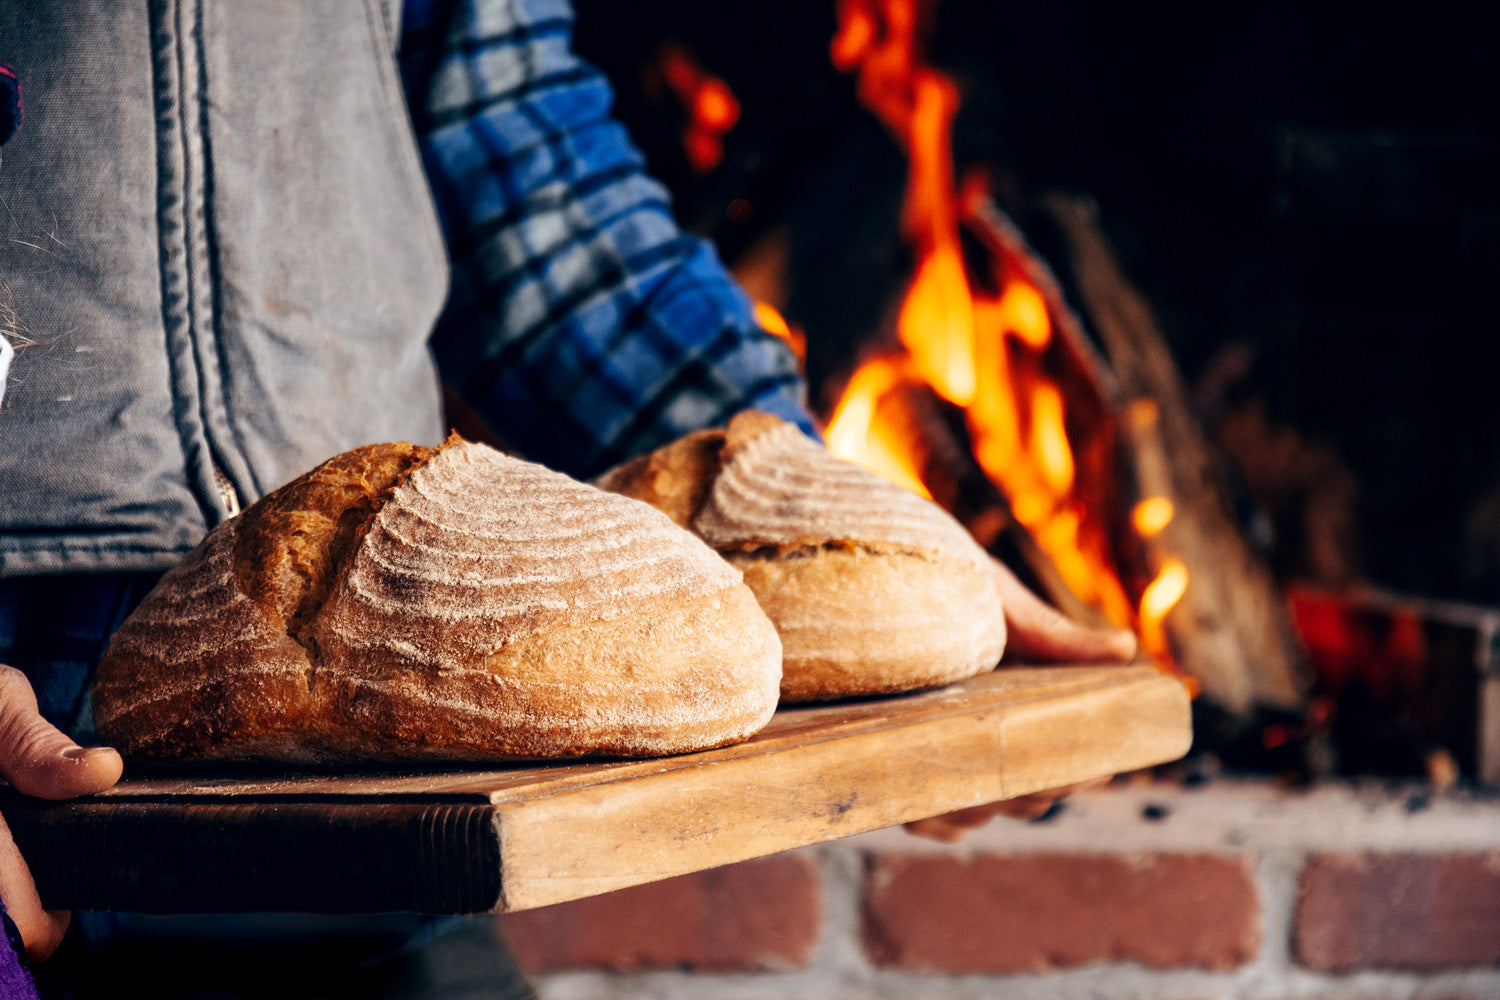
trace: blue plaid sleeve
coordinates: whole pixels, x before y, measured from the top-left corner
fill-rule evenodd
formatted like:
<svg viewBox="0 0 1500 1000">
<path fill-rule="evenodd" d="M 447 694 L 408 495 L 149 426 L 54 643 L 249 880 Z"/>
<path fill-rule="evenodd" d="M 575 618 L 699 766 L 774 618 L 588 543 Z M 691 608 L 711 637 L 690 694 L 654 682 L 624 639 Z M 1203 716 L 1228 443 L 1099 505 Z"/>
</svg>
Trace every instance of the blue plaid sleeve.
<svg viewBox="0 0 1500 1000">
<path fill-rule="evenodd" d="M 644 174 L 642 157 L 610 113 L 612 94 L 603 76 L 570 51 L 573 14 L 566 0 L 407 0 L 401 62 L 424 161 L 454 265 L 451 297 L 434 335 L 433 348 L 445 378 L 518 452 L 583 477 L 691 431 L 721 424 L 740 409 L 755 408 L 778 414 L 815 434 L 795 360 L 782 343 L 756 327 L 750 303 L 707 244 L 678 230 L 664 189 Z"/>
</svg>

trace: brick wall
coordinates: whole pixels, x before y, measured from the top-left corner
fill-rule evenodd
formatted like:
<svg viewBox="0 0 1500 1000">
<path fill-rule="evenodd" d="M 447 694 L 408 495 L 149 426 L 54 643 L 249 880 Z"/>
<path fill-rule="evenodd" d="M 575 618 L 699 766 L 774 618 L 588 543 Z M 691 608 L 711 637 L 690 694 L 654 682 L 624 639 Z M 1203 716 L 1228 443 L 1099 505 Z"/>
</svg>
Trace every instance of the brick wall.
<svg viewBox="0 0 1500 1000">
<path fill-rule="evenodd" d="M 546 1000 L 770 1000 L 847 1000 L 999 997 L 1046 1000 L 1497 1000 L 1500 996 L 1500 796 L 1342 785 L 1287 791 L 1266 783 L 1215 781 L 1196 789 L 1159 785 L 1122 786 L 1078 796 L 1044 822 L 996 821 L 955 845 L 936 844 L 894 829 L 582 901 L 504 917 L 501 923 Z"/>
</svg>

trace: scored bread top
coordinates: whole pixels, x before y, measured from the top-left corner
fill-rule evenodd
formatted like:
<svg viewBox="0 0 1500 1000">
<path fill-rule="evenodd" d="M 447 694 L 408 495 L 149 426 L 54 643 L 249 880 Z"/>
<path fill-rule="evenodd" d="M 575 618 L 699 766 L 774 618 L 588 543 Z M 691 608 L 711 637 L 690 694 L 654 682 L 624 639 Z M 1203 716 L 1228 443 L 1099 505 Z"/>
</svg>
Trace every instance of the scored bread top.
<svg viewBox="0 0 1500 1000">
<path fill-rule="evenodd" d="M 375 515 L 318 627 L 356 648 L 387 644 L 390 628 L 415 619 L 442 625 L 407 634 L 402 653 L 415 662 L 433 664 L 492 653 L 506 644 L 566 622 L 616 619 L 651 601 L 686 601 L 737 585 L 740 575 L 704 546 L 690 543 L 679 529 L 655 511 L 534 464 L 512 459 L 467 442 L 442 449 L 394 490 L 390 502 Z"/>
<path fill-rule="evenodd" d="M 934 503 L 836 456 L 804 435 L 797 427 L 765 413 L 748 411 L 735 416 L 726 428 L 697 432 L 609 471 L 595 481 L 598 486 L 649 502 L 722 553 L 771 548 L 786 551 L 830 544 L 853 544 L 877 550 L 931 551 L 987 567 L 987 557 L 960 523 Z"/>
<path fill-rule="evenodd" d="M 367 446 L 336 457 L 218 527 L 158 585 L 115 636 L 92 691 L 95 720 L 104 739 L 136 756 L 213 760 L 384 761 L 683 752 L 743 739 L 765 724 L 775 707 L 781 656 L 776 634 L 735 569 L 651 507 L 454 437 L 435 451 L 404 444 Z"/>
<path fill-rule="evenodd" d="M 883 548 L 927 550 L 984 566 L 987 558 L 964 527 L 934 503 L 836 456 L 801 433 L 795 426 L 778 421 L 769 426 L 763 413 L 730 422 L 721 459 L 723 465 L 705 502 L 692 521 L 694 529 L 710 545 L 721 552 L 771 546 L 785 549 L 836 542 Z"/>
<path fill-rule="evenodd" d="M 431 459 L 436 449 L 400 442 L 362 447 L 340 454 L 259 501 L 236 525 L 231 568 L 239 591 L 251 600 L 270 622 L 282 624 L 288 636 L 304 642 L 306 629 L 328 596 L 337 572 L 373 514 L 383 506 L 397 486 L 414 470 Z"/>
<path fill-rule="evenodd" d="M 1003 652 L 1007 630 L 991 560 L 964 528 L 938 505 L 833 455 L 787 423 L 764 413 L 746 412 L 733 418 L 726 429 L 695 433 L 604 474 L 597 484 L 650 503 L 693 531 L 739 569 L 781 636 L 783 654 L 782 701 L 800 701 L 904 691 L 957 680 L 994 667 Z"/>
</svg>

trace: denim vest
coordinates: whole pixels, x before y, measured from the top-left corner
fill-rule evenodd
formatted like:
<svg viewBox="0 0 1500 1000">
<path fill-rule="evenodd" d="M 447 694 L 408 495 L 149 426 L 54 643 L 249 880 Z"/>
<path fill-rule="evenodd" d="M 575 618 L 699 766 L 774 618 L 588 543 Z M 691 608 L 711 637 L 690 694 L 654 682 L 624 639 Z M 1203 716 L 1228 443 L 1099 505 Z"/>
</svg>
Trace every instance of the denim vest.
<svg viewBox="0 0 1500 1000">
<path fill-rule="evenodd" d="M 446 292 L 447 271 L 442 241 L 413 137 L 394 57 L 399 12 L 380 0 L 27 0 L 0 3 L 0 56 L 16 68 L 24 88 L 26 120 L 0 166 L 0 333 L 16 346 L 0 416 L 0 575 L 168 568 L 232 511 L 340 451 L 379 440 L 437 443 L 441 435 L 438 382 L 426 339 Z"/>
</svg>

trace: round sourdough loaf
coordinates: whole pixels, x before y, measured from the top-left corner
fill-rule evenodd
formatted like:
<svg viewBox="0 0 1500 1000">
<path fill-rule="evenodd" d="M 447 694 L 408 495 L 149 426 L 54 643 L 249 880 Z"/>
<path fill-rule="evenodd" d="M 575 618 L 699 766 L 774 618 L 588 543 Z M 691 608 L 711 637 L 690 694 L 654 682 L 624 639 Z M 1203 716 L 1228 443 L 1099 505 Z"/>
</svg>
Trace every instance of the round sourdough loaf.
<svg viewBox="0 0 1500 1000">
<path fill-rule="evenodd" d="M 698 432 L 605 473 L 596 484 L 650 503 L 696 533 L 738 569 L 781 635 L 784 655 L 781 697 L 786 702 L 903 691 L 951 682 L 994 668 L 1003 652 L 1006 629 L 991 560 L 959 523 L 933 503 L 834 456 L 791 425 L 765 413 L 747 412 L 734 417 L 726 429 Z"/>
<path fill-rule="evenodd" d="M 768 721 L 776 704 L 780 665 L 779 639 L 734 569 L 656 510 L 456 437 L 437 450 L 402 444 L 372 445 L 339 455 L 223 524 L 161 582 L 114 637 L 93 689 L 93 715 L 102 738 L 130 755 L 160 758 L 237 761 L 370 762 L 497 759 L 602 754 L 640 756 L 697 750 L 745 739 Z"/>
</svg>

